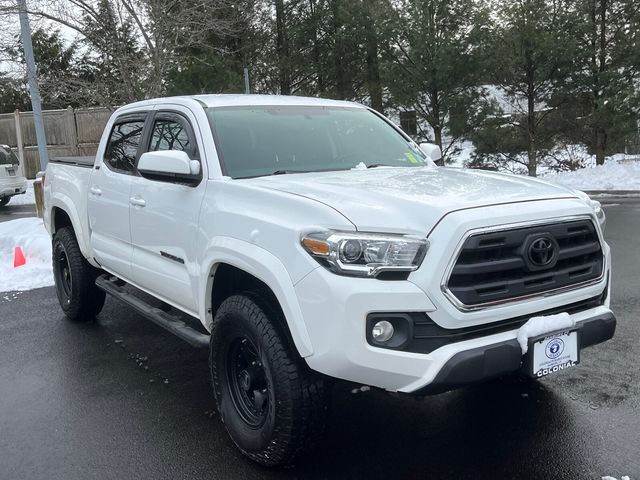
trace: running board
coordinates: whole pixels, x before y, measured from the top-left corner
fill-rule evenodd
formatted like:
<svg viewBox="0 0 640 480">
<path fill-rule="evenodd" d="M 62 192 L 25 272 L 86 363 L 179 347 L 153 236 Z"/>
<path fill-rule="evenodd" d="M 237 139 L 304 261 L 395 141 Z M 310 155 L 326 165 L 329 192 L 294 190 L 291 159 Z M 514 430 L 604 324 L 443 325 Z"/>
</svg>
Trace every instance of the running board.
<svg viewBox="0 0 640 480">
<path fill-rule="evenodd" d="M 98 277 L 95 282 L 97 287 L 131 307 L 151 321 L 192 345 L 192 346 L 202 348 L 208 347 L 209 343 L 209 335 L 200 332 L 190 327 L 181 320 L 180 317 L 169 314 L 159 308 L 153 307 L 141 299 L 126 290 L 120 284 L 124 283 L 115 277 L 105 274 Z"/>
</svg>

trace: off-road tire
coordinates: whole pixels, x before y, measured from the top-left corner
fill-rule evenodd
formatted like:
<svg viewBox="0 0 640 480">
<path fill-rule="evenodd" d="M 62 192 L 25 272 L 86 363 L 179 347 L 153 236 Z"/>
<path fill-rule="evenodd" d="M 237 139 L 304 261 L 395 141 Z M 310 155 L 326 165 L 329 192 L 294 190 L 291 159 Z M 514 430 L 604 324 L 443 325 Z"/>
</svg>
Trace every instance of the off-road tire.
<svg viewBox="0 0 640 480">
<path fill-rule="evenodd" d="M 11 199 L 11 197 L 3 197 L 5 198 L 0 198 L 0 207 L 3 207 L 7 205 Z"/>
<path fill-rule="evenodd" d="M 296 352 L 281 320 L 282 313 L 262 297 L 252 293 L 229 296 L 217 310 L 211 334 L 210 347 L 210 364 L 213 389 L 220 416 L 231 438 L 244 455 L 263 466 L 275 466 L 291 464 L 318 442 L 324 431 L 328 400 L 325 382 L 321 375 L 312 372 Z M 238 394 L 233 394 L 234 380 L 230 378 L 230 372 L 235 371 L 231 360 L 239 341 L 241 346 L 253 344 L 258 362 L 262 371 L 267 400 L 262 424 L 258 421 L 251 425 L 242 412 L 246 407 L 238 407 Z"/>
<path fill-rule="evenodd" d="M 67 226 L 58 230 L 53 237 L 52 246 L 52 254 L 53 270 L 57 296 L 63 311 L 70 320 L 79 322 L 92 320 L 102 310 L 105 300 L 105 292 L 99 289 L 95 284 L 95 279 L 101 272 L 89 264 L 81 252 L 73 230 Z"/>
</svg>

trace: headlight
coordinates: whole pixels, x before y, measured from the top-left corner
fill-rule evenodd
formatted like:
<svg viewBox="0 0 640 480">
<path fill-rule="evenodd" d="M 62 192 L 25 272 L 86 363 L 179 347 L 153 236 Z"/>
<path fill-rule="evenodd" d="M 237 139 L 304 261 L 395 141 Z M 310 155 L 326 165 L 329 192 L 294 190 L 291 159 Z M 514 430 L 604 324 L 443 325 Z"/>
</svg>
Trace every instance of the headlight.
<svg viewBox="0 0 640 480">
<path fill-rule="evenodd" d="M 403 271 L 408 272 L 416 270 L 420 265 L 426 253 L 428 246 L 428 240 L 416 236 L 332 231 L 324 231 L 303 235 L 301 241 L 303 248 L 322 264 L 337 274 L 366 277 L 376 277 L 380 272 L 389 271 Z"/>
<path fill-rule="evenodd" d="M 603 232 L 605 227 L 606 221 L 606 217 L 604 211 L 600 202 L 596 200 L 592 200 L 584 191 L 574 190 L 578 197 L 582 199 L 593 211 L 601 227 Z"/>
</svg>

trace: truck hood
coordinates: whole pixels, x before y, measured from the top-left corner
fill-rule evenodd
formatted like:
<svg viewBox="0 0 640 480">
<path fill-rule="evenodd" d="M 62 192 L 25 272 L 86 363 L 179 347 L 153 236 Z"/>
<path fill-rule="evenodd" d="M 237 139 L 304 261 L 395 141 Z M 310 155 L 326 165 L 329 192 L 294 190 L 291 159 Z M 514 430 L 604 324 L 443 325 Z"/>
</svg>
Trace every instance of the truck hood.
<svg viewBox="0 0 640 480">
<path fill-rule="evenodd" d="M 573 190 L 528 177 L 494 173 L 484 171 L 437 167 L 403 168 L 380 167 L 371 169 L 279 175 L 242 180 L 263 188 L 272 189 L 310 198 L 327 205 L 338 211 L 353 223 L 361 231 L 413 232 L 429 232 L 442 217 L 453 211 L 470 208 L 525 201 L 577 197 Z"/>
</svg>

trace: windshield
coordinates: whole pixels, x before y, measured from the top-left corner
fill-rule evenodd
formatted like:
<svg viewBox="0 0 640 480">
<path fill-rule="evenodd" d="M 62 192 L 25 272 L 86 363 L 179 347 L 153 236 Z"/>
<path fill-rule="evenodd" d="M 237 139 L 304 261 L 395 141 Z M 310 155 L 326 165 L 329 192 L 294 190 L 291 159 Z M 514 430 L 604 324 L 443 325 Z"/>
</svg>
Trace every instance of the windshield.
<svg viewBox="0 0 640 480">
<path fill-rule="evenodd" d="M 331 107 L 268 106 L 260 107 L 244 107 L 212 108 L 207 111 L 214 134 L 219 155 L 228 175 L 234 178 L 241 178 L 277 174 L 351 169 L 362 164 L 368 167 L 386 166 L 403 167 L 418 167 L 431 164 L 424 153 L 412 145 L 395 129 L 375 114 L 363 108 Z"/>
<path fill-rule="evenodd" d="M 16 155 L 12 151 L 9 147 L 0 146 L 0 164 L 17 165 L 20 163 Z"/>
</svg>

